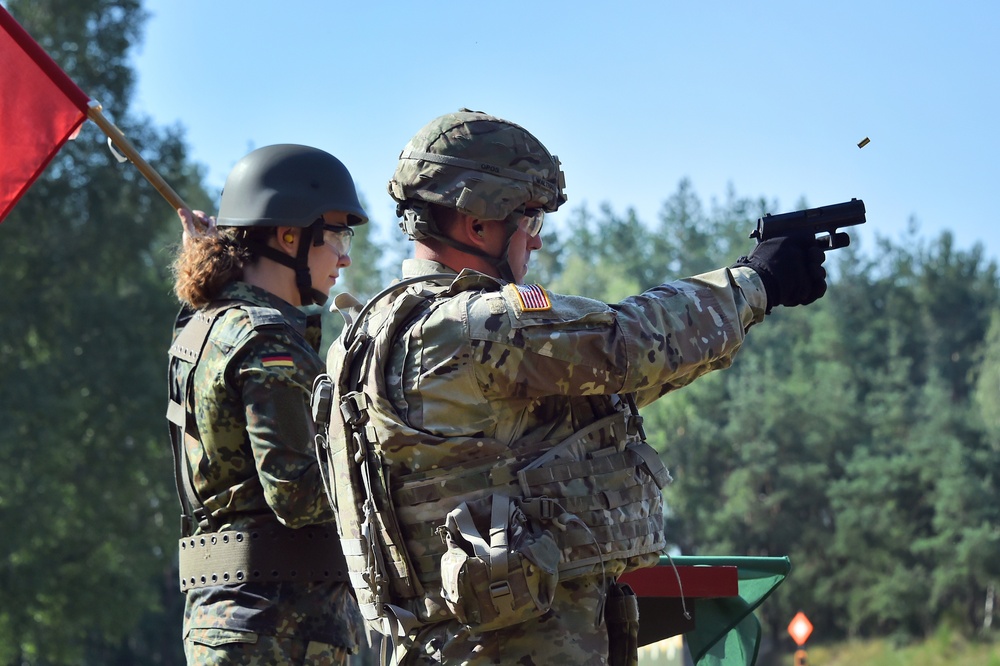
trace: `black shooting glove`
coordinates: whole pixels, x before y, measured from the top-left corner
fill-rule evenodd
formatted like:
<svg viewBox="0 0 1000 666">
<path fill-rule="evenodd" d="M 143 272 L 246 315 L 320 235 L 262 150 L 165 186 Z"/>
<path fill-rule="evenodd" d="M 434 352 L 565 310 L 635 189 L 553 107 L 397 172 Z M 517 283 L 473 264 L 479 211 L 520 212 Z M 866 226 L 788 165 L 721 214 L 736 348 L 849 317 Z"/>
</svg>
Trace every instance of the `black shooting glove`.
<svg viewBox="0 0 1000 666">
<path fill-rule="evenodd" d="M 794 234 L 768 239 L 758 244 L 748 256 L 740 257 L 732 267 L 745 266 L 750 267 L 760 275 L 767 295 L 767 314 L 775 306 L 780 305 L 788 307 L 812 303 L 826 293 L 826 271 L 823 265 L 825 255 L 812 234 Z"/>
</svg>

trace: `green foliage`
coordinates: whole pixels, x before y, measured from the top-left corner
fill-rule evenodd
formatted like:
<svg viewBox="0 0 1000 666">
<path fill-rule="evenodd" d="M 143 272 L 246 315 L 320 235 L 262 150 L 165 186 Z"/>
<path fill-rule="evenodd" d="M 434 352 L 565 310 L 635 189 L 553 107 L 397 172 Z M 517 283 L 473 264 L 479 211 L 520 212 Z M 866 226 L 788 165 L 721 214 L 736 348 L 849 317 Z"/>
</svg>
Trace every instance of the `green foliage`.
<svg viewBox="0 0 1000 666">
<path fill-rule="evenodd" d="M 994 449 L 1000 449 L 1000 311 L 993 311 L 992 317 L 986 340 L 983 346 L 983 355 L 976 382 L 974 401 L 989 438 L 990 447 Z"/>
<path fill-rule="evenodd" d="M 170 293 L 168 270 L 170 244 L 179 236 L 175 214 L 131 164 L 119 165 L 108 152 L 103 135 L 88 123 L 76 141 L 68 144 L 0 227 L 0 283 L 0 414 L 0 529 L 3 533 L 0 566 L 0 664 L 177 662 L 178 600 L 173 588 L 176 512 L 163 420 L 165 355 L 176 305 Z M 7 3 L 10 11 L 86 92 L 103 103 L 107 112 L 144 155 L 192 205 L 205 205 L 199 169 L 187 163 L 179 129 L 156 130 L 126 113 L 134 76 L 127 64 L 127 49 L 139 40 L 144 15 L 137 2 L 31 0 Z M 167 648 L 161 638 L 163 625 L 171 627 L 174 637 Z"/>
</svg>

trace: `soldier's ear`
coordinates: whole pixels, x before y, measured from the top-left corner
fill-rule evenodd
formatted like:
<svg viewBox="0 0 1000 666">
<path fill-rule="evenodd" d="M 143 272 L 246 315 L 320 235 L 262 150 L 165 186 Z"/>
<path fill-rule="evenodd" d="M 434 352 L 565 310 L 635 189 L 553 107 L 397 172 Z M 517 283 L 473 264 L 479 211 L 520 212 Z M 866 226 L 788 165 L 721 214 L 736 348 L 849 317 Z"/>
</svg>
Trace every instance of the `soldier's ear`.
<svg viewBox="0 0 1000 666">
<path fill-rule="evenodd" d="M 454 239 L 464 244 L 475 247 L 482 247 L 486 239 L 486 224 L 482 221 L 471 216 L 459 213 L 456 217 L 454 228 L 455 233 L 458 237 Z"/>
<path fill-rule="evenodd" d="M 289 254 L 294 254 L 295 250 L 295 245 L 296 235 L 293 228 L 289 227 L 279 227 L 275 229 L 275 241 L 276 239 L 278 249 Z"/>
</svg>

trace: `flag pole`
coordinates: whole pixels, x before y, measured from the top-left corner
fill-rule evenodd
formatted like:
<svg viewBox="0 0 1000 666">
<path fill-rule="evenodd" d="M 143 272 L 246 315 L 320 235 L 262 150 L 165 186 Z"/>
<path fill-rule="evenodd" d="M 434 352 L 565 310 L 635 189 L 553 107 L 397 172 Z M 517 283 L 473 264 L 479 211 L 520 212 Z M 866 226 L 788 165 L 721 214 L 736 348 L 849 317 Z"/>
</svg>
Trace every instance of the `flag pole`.
<svg viewBox="0 0 1000 666">
<path fill-rule="evenodd" d="M 141 173 L 175 210 L 179 208 L 190 210 L 189 206 L 140 154 L 134 146 L 124 135 L 120 130 L 103 115 L 102 106 L 98 102 L 91 100 L 88 105 L 87 115 L 110 139 L 115 145 L 137 168 Z"/>
</svg>

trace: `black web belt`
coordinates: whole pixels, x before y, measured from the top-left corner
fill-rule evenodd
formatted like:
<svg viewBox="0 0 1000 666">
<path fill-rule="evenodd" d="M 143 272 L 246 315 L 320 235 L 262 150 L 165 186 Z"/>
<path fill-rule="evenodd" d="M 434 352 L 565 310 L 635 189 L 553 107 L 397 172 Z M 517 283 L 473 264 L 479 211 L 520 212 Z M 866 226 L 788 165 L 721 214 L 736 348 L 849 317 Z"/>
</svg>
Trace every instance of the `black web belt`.
<svg viewBox="0 0 1000 666">
<path fill-rule="evenodd" d="M 332 527 L 310 526 L 299 529 L 269 527 L 247 531 L 222 531 L 186 537 L 179 541 L 179 570 L 181 591 L 215 585 L 228 585 L 249 582 L 346 582 L 348 578 L 346 563 L 336 531 Z"/>
</svg>

